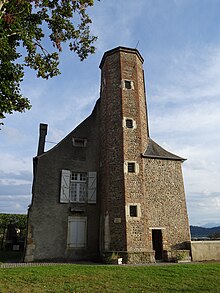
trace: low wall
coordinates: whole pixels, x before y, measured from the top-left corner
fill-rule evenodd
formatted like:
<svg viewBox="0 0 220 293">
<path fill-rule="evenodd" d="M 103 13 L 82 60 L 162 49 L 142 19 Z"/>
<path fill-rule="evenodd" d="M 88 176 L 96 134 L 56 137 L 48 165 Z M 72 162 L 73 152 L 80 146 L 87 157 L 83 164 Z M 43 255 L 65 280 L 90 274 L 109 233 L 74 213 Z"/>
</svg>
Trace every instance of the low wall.
<svg viewBox="0 0 220 293">
<path fill-rule="evenodd" d="M 216 260 L 220 260 L 220 241 L 191 241 L 191 248 L 192 260 L 195 261 L 201 261 Z"/>
<path fill-rule="evenodd" d="M 138 264 L 151 263 L 155 263 L 155 259 L 154 254 L 156 253 L 152 250 L 148 251 L 138 252 L 118 251 L 112 251 L 104 252 L 103 257 L 103 261 L 106 263 L 110 264 L 114 264 L 118 263 L 118 258 L 122 258 L 122 263 L 125 264 Z"/>
</svg>

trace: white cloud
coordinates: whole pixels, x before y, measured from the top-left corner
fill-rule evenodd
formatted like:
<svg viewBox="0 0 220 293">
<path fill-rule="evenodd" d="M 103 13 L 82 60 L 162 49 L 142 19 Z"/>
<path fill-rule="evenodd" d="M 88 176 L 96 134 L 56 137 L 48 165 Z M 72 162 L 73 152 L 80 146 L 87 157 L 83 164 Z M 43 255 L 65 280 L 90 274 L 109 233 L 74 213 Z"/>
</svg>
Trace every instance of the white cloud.
<svg viewBox="0 0 220 293">
<path fill-rule="evenodd" d="M 165 68 L 162 68 L 161 79 L 161 83 L 155 87 L 153 98 L 160 103 L 165 103 L 168 101 L 178 103 L 182 102 L 187 103 L 191 100 L 196 102 L 209 99 L 209 100 L 216 99 L 216 97 L 220 97 L 220 82 L 219 84 L 220 76 L 220 47 L 206 47 L 199 53 L 195 51 L 199 48 L 195 47 L 196 48 L 188 48 L 182 51 L 178 52 L 178 55 L 172 56 L 177 53 L 172 51 L 168 57 L 169 61 Z"/>
<path fill-rule="evenodd" d="M 4 172 L 10 172 L 19 173 L 19 171 L 30 171 L 32 167 L 32 158 L 25 157 L 25 158 L 20 157 L 18 158 L 15 156 L 11 154 L 5 153 L 0 156 L 0 160 L 3 167 L 4 165 Z"/>
<path fill-rule="evenodd" d="M 0 197 L 1 205 L 1 213 L 17 213 L 22 214 L 26 213 L 31 200 L 31 196 L 2 196 L 4 197 Z"/>
</svg>

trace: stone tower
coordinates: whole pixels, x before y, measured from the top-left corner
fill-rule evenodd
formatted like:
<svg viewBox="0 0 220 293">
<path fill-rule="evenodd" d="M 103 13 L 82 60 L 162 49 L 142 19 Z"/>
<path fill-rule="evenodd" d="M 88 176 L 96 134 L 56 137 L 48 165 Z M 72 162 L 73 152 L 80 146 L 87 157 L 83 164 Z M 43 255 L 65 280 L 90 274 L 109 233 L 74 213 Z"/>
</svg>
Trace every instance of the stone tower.
<svg viewBox="0 0 220 293">
<path fill-rule="evenodd" d="M 154 257 L 154 251 L 158 250 L 156 258 L 161 259 L 165 251 L 170 251 L 173 247 L 171 237 L 168 244 L 166 235 L 173 229 L 169 226 L 173 220 L 166 222 L 173 207 L 180 217 L 175 225 L 181 222 L 180 239 L 176 239 L 175 245 L 180 242 L 185 244 L 181 248 L 186 248 L 185 243 L 190 240 L 181 168 L 181 163 L 183 159 L 167 152 L 150 139 L 148 127 L 143 65 L 143 59 L 137 49 L 119 47 L 105 53 L 100 65 L 101 73 L 101 88 L 100 111 L 101 119 L 100 140 L 101 152 L 100 157 L 101 191 L 101 213 L 103 245 L 102 249 L 105 253 L 117 252 L 129 262 L 136 262 L 151 261 Z M 167 194 L 179 197 L 167 202 L 174 207 L 165 206 Z M 165 172 L 161 169 L 160 164 L 173 166 Z M 170 182 L 170 176 L 176 176 L 176 182 Z M 160 204 L 164 199 L 164 204 L 161 210 Z M 160 192 L 154 195 L 159 186 Z M 159 172 L 156 178 L 154 172 Z M 179 198 L 183 204 L 179 205 Z M 156 208 L 160 209 L 154 214 Z M 155 180 L 158 187 L 154 186 Z"/>
</svg>

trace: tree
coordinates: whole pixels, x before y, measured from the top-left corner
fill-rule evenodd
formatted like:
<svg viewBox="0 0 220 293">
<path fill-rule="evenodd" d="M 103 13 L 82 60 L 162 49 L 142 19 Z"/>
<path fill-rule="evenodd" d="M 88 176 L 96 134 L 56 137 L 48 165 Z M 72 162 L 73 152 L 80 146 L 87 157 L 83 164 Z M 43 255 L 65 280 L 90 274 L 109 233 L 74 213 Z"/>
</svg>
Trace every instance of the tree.
<svg viewBox="0 0 220 293">
<path fill-rule="evenodd" d="M 67 42 L 70 50 L 76 53 L 82 62 L 91 53 L 95 52 L 94 42 L 97 38 L 91 35 L 89 26 L 91 21 L 86 11 L 88 7 L 94 5 L 94 0 L 0 0 L 0 119 L 5 118 L 5 114 L 10 114 L 14 111 L 22 112 L 31 108 L 30 100 L 22 96 L 20 88 L 20 84 L 24 76 L 24 67 L 27 66 L 37 71 L 37 76 L 46 79 L 53 77 L 61 73 L 58 68 L 59 62 L 59 54 L 62 50 L 62 45 Z M 53 47 L 49 49 L 45 47 Z"/>
<path fill-rule="evenodd" d="M 25 237 L 27 221 L 27 215 L 21 214 L 0 214 L 0 248 L 1 250 L 3 248 L 3 244 L 6 237 L 7 228 L 10 223 L 14 224 L 16 228 L 18 228 L 20 231 L 20 238 L 24 238 Z"/>
</svg>

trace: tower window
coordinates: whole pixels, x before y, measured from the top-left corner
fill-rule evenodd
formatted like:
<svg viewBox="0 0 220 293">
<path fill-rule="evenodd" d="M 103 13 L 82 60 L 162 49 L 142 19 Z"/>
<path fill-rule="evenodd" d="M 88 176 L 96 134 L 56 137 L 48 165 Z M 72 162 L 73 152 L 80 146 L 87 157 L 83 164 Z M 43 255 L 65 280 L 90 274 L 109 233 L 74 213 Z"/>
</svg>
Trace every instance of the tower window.
<svg viewBox="0 0 220 293">
<path fill-rule="evenodd" d="M 138 174 L 139 172 L 139 164 L 135 161 L 125 161 L 124 164 L 124 172 L 125 174 L 132 173 L 131 176 L 133 176 L 133 174 Z"/>
<path fill-rule="evenodd" d="M 133 128 L 133 120 L 131 119 L 126 119 L 126 127 L 129 128 Z"/>
<path fill-rule="evenodd" d="M 135 163 L 134 162 L 130 162 L 129 164 L 129 161 L 127 167 L 128 165 L 128 172 L 131 173 L 135 173 Z"/>
<path fill-rule="evenodd" d="M 127 89 L 131 89 L 132 88 L 131 81 L 127 80 L 124 81 L 125 85 L 126 90 Z"/>
<path fill-rule="evenodd" d="M 129 117 L 123 117 L 122 124 L 123 128 L 135 129 L 137 128 L 137 124 L 135 120 L 133 118 Z"/>
<path fill-rule="evenodd" d="M 129 213 L 130 217 L 137 217 L 137 205 L 130 205 L 129 208 Z"/>
<path fill-rule="evenodd" d="M 126 205 L 125 209 L 126 213 L 126 221 L 139 221 L 141 218 L 141 207 L 140 203 L 136 203 L 134 202 L 132 203 L 128 203 L 130 204 Z"/>
<path fill-rule="evenodd" d="M 121 84 L 123 89 L 128 90 L 133 90 L 134 88 L 134 81 L 132 80 L 122 79 L 122 84 Z"/>
</svg>

